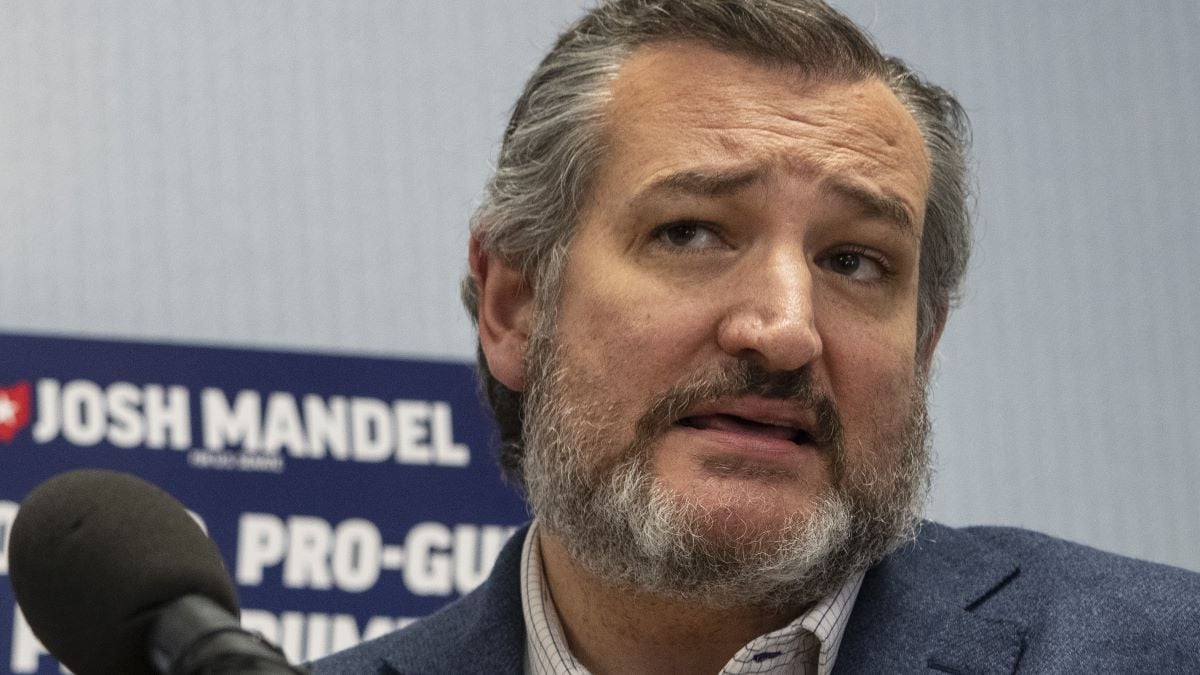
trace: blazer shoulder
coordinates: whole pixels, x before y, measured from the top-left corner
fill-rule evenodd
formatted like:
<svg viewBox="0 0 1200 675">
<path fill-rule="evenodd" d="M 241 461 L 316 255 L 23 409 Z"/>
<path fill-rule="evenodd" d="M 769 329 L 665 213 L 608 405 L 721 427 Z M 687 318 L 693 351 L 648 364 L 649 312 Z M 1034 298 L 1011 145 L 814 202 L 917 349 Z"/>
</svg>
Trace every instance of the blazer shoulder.
<svg viewBox="0 0 1200 675">
<path fill-rule="evenodd" d="M 988 547 L 1016 560 L 1023 576 L 1051 587 L 1060 586 L 1067 590 L 1086 590 L 1092 595 L 1105 591 L 1120 592 L 1124 594 L 1149 594 L 1191 592 L 1183 600 L 1196 599 L 1200 591 L 1200 573 L 1108 552 L 1034 531 L 1009 527 L 981 527 L 964 528 L 956 532 L 975 538 Z"/>
<path fill-rule="evenodd" d="M 1019 570 L 1002 591 L 980 603 L 979 610 L 995 616 L 1019 617 L 1030 628 L 1027 657 L 1033 663 L 1053 652 L 1080 650 L 1074 657 L 1080 663 L 1103 653 L 1110 663 L 1136 663 L 1175 667 L 1184 663 L 1197 667 L 1200 653 L 1200 574 L 1176 567 L 1131 558 L 1035 532 L 1015 528 L 977 527 L 961 531 L 1016 560 Z"/>
<path fill-rule="evenodd" d="M 914 541 L 901 547 L 867 574 L 852 613 L 838 661 L 841 672 L 906 672 L 930 668 L 951 672 L 1200 672 L 1200 574 L 1108 553 L 1027 530 L 992 527 L 953 528 L 925 522 Z"/>
</svg>

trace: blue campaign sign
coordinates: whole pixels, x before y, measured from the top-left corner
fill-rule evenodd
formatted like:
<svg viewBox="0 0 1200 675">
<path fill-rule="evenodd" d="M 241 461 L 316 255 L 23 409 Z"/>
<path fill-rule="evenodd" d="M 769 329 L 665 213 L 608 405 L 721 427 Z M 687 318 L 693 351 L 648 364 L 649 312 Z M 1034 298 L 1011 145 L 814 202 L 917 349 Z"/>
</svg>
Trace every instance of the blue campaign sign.
<svg viewBox="0 0 1200 675">
<path fill-rule="evenodd" d="M 425 615 L 481 582 L 512 529 L 528 517 L 518 493 L 501 482 L 493 454 L 494 430 L 477 394 L 473 368 L 466 364 L 0 334 L 0 575 L 8 576 L 8 532 L 24 495 L 50 476 L 82 466 L 131 472 L 167 490 L 199 517 L 220 549 L 240 594 L 244 623 L 282 646 L 292 660 L 309 660 L 391 630 L 414 617 Z M 29 631 L 5 582 L 0 587 L 0 668 L 13 673 L 57 673 L 58 667 Z"/>
</svg>

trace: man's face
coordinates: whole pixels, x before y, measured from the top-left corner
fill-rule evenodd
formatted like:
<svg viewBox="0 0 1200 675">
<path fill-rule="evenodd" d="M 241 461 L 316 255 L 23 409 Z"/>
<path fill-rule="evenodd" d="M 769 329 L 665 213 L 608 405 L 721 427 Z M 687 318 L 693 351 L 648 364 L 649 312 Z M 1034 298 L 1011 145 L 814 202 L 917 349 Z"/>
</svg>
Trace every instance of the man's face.
<svg viewBox="0 0 1200 675">
<path fill-rule="evenodd" d="M 605 130 L 610 143 L 569 250 L 555 312 L 544 312 L 527 354 L 527 478 L 534 510 L 577 559 L 595 555 L 573 530 L 618 507 L 694 543 L 708 559 L 753 558 L 785 546 L 783 539 L 808 537 L 809 554 L 826 555 L 854 531 L 855 499 L 904 511 L 891 529 L 907 524 L 922 483 L 925 429 L 922 381 L 915 344 L 919 251 L 930 169 L 920 134 L 911 117 L 884 84 L 816 82 L 784 69 L 691 44 L 645 46 L 628 59 L 615 82 Z M 618 536 L 612 528 L 592 538 Z"/>
</svg>

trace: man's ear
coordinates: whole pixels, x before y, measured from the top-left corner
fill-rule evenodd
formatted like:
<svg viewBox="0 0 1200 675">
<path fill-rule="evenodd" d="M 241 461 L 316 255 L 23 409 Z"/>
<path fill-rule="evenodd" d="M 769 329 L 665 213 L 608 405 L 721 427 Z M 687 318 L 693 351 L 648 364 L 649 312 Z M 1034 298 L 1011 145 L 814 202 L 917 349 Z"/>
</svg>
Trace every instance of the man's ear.
<svg viewBox="0 0 1200 675">
<path fill-rule="evenodd" d="M 939 302 L 935 310 L 934 324 L 928 338 L 923 345 L 919 345 L 920 351 L 918 358 L 923 373 L 928 374 L 931 368 L 934 354 L 947 322 L 949 311 L 949 302 Z"/>
<path fill-rule="evenodd" d="M 533 289 L 521 272 L 500 258 L 484 251 L 476 238 L 472 237 L 470 242 L 469 257 L 470 270 L 478 289 L 478 314 L 477 319 L 480 345 L 486 357 L 488 369 L 497 380 L 513 391 L 521 391 L 524 386 L 524 356 L 531 329 L 534 303 Z"/>
</svg>

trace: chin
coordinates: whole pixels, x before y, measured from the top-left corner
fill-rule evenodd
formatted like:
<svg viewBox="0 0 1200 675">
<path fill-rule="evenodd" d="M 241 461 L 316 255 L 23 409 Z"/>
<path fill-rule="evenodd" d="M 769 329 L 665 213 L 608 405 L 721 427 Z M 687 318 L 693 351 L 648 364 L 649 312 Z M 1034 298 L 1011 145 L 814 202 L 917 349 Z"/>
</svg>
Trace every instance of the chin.
<svg viewBox="0 0 1200 675">
<path fill-rule="evenodd" d="M 803 476 L 793 471 L 769 467 L 748 466 L 743 464 L 732 470 L 727 467 L 704 466 L 688 475 L 670 478 L 660 475 L 653 481 L 661 498 L 696 514 L 703 514 L 713 527 L 715 537 L 735 538 L 756 533 L 768 534 L 785 530 L 796 522 L 810 519 L 818 513 L 822 502 L 835 492 L 826 480 Z"/>
<path fill-rule="evenodd" d="M 657 494 L 662 503 L 671 503 L 674 511 L 689 514 L 693 524 L 693 531 L 717 546 L 728 545 L 736 547 L 742 544 L 761 545 L 766 542 L 776 541 L 794 531 L 796 523 L 809 521 L 819 513 L 823 492 L 817 495 L 793 482 L 765 480 L 760 477 L 741 477 L 731 480 L 727 477 L 688 485 L 682 489 L 660 481 Z"/>
</svg>

